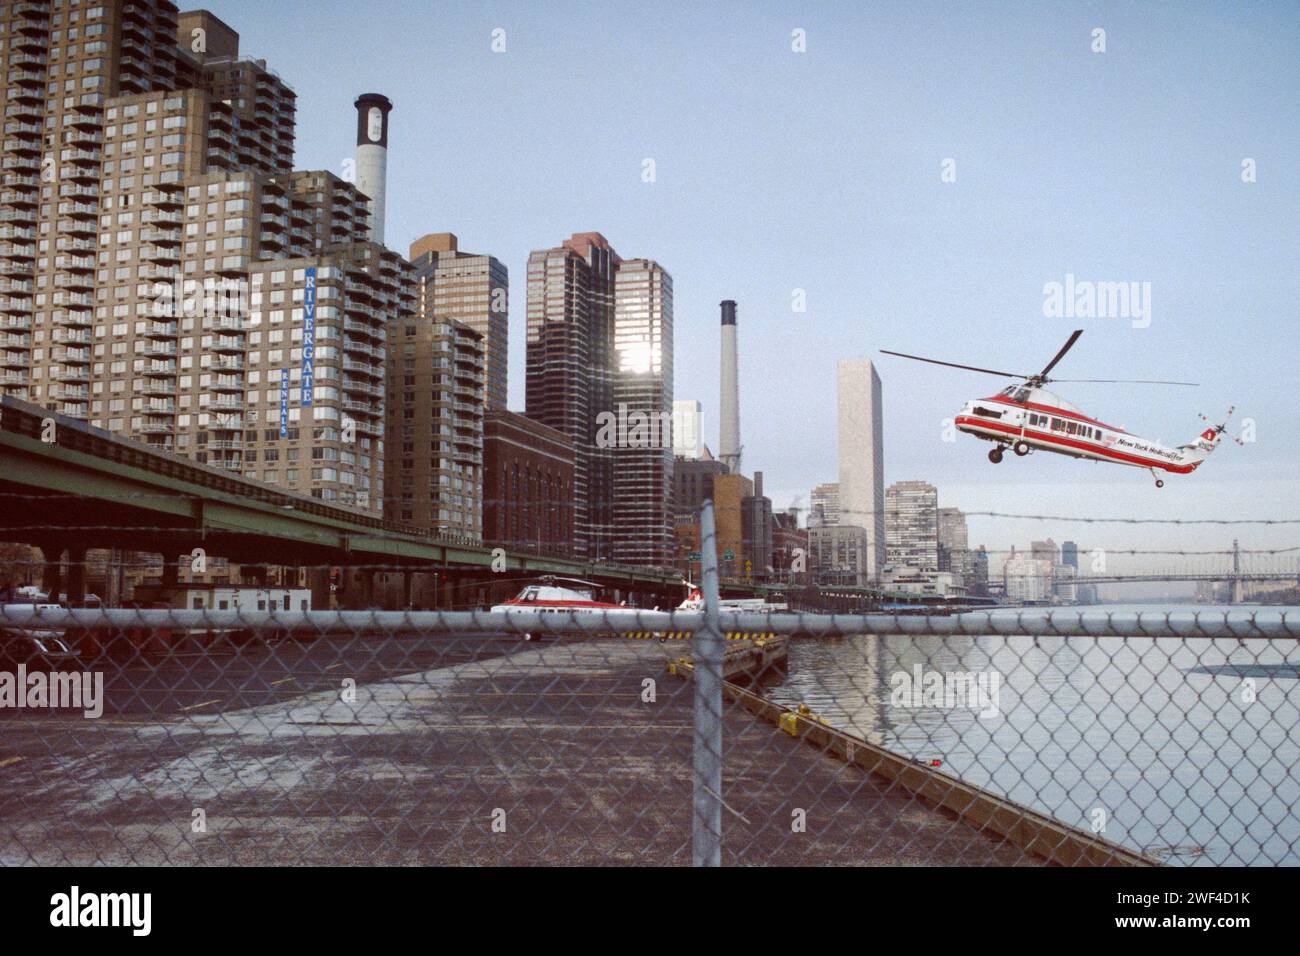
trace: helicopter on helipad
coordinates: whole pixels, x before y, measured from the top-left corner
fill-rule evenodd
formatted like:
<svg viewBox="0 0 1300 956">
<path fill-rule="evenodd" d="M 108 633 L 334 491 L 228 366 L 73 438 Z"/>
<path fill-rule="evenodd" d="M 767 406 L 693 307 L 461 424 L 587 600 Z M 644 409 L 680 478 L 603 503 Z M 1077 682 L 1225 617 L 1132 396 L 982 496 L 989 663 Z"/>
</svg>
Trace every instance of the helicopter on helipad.
<svg viewBox="0 0 1300 956">
<path fill-rule="evenodd" d="M 1026 375 L 948 362 L 881 349 L 882 353 L 924 362 L 1021 380 L 990 397 L 968 401 L 954 420 L 956 429 L 996 444 L 987 454 L 991 463 L 1000 463 L 1008 447 L 1020 458 L 1038 450 L 1079 458 L 1149 469 L 1158 488 L 1164 485 L 1156 470 L 1179 474 L 1190 474 L 1204 462 L 1220 442 L 1234 409 L 1230 407 L 1223 423 L 1214 425 L 1203 414 L 1199 417 L 1209 425 L 1191 442 L 1171 449 L 1085 415 L 1079 409 L 1042 387 L 1050 382 L 1126 383 L 1193 386 L 1198 383 L 1144 380 L 1048 379 L 1048 373 L 1056 366 L 1084 332 L 1076 329 L 1053 359 L 1038 374 Z"/>
</svg>

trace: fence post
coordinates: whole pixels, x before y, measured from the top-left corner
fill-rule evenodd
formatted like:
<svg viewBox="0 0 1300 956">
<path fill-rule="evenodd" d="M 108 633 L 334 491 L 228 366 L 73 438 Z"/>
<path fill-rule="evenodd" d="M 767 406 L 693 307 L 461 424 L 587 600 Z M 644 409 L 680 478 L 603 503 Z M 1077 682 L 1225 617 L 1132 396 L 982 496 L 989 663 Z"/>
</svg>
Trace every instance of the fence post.
<svg viewBox="0 0 1300 956">
<path fill-rule="evenodd" d="M 719 582 L 713 502 L 706 499 L 701 510 L 701 588 L 704 601 L 704 626 L 694 632 L 692 643 L 694 669 L 693 824 L 693 866 L 721 866 L 722 719 L 722 668 L 726 645 L 719 624 Z"/>
</svg>

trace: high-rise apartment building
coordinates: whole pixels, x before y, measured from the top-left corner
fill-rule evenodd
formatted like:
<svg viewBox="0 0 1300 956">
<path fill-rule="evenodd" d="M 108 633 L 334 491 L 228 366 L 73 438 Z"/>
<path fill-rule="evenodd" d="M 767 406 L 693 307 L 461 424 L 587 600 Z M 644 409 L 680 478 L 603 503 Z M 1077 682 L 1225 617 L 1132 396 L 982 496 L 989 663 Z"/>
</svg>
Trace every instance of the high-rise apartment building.
<svg viewBox="0 0 1300 956">
<path fill-rule="evenodd" d="M 482 541 L 484 404 L 485 355 L 482 336 L 468 325 L 440 316 L 431 308 L 426 284 L 417 313 L 391 326 L 387 360 L 387 419 L 385 452 L 386 514 L 406 524 L 475 543 Z"/>
<path fill-rule="evenodd" d="M 886 564 L 897 567 L 906 566 L 920 570 L 937 572 L 939 563 L 937 490 L 930 484 L 920 481 L 904 481 L 891 484 L 885 491 Z"/>
<path fill-rule="evenodd" d="M 839 523 L 862 527 L 867 536 L 864 584 L 877 581 L 886 559 L 886 529 L 884 483 L 882 385 L 872 362 L 862 359 L 840 360 L 837 371 L 839 488 Z"/>
<path fill-rule="evenodd" d="M 425 235 L 411 244 L 409 257 L 421 282 L 425 312 L 441 320 L 456 321 L 474 330 L 482 338 L 485 370 L 482 399 L 488 409 L 505 409 L 507 404 L 508 342 L 508 271 L 505 265 L 490 255 L 468 253 L 458 249 L 458 238 L 452 233 L 434 233 Z"/>
<path fill-rule="evenodd" d="M 245 332 L 248 400 L 244 422 L 244 475 L 329 501 L 380 514 L 384 501 L 385 360 L 390 326 L 399 328 L 414 309 L 411 266 L 398 255 L 372 242 L 359 242 L 292 259 L 259 260 L 250 265 L 250 305 Z"/>
<path fill-rule="evenodd" d="M 672 288 L 670 275 L 650 259 L 622 260 L 601 233 L 578 233 L 557 247 L 531 253 L 528 271 L 526 415 L 571 437 L 575 447 L 574 502 L 574 553 L 588 559 L 664 564 L 671 560 L 671 530 Z M 637 421 L 649 423 L 649 431 L 637 428 Z"/>
<path fill-rule="evenodd" d="M 300 492 L 378 513 L 382 502 L 383 370 L 388 324 L 415 308 L 410 264 L 382 247 L 368 243 L 368 204 L 355 187 L 327 173 L 293 172 L 295 94 L 260 61 L 240 57 L 237 33 L 205 10 L 182 14 L 166 0 L 4 4 L 5 118 L 0 195 L 0 384 L 5 390 L 108 429 Z"/>
</svg>

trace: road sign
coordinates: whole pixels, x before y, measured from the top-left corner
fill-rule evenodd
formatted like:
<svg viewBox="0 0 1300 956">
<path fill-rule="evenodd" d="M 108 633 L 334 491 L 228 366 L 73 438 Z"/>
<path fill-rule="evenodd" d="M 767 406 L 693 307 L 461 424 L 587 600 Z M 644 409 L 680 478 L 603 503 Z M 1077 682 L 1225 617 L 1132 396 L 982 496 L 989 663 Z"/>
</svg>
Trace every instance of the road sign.
<svg viewBox="0 0 1300 956">
<path fill-rule="evenodd" d="M 723 560 L 729 561 L 734 560 L 735 556 L 733 549 L 725 549 L 723 556 Z"/>
<path fill-rule="evenodd" d="M 697 551 L 693 551 L 688 554 L 688 560 L 692 562 L 698 562 L 702 560 L 702 552 Z"/>
</svg>

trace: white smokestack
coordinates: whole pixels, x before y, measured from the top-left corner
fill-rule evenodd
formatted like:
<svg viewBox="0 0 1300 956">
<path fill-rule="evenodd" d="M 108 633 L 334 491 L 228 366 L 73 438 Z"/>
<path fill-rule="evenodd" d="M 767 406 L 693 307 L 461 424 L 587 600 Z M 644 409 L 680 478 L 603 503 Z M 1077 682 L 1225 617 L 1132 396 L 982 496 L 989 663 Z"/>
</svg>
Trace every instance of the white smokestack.
<svg viewBox="0 0 1300 956">
<path fill-rule="evenodd" d="M 720 459 L 732 473 L 739 473 L 741 455 L 739 413 L 736 302 L 732 300 L 723 300 L 721 304 L 720 435 Z"/>
<path fill-rule="evenodd" d="M 356 187 L 370 199 L 370 240 L 382 245 L 384 241 L 386 179 L 388 135 L 388 115 L 392 108 L 391 102 L 382 94 L 368 93 L 360 96 L 354 103 L 358 113 L 356 162 Z"/>
</svg>

